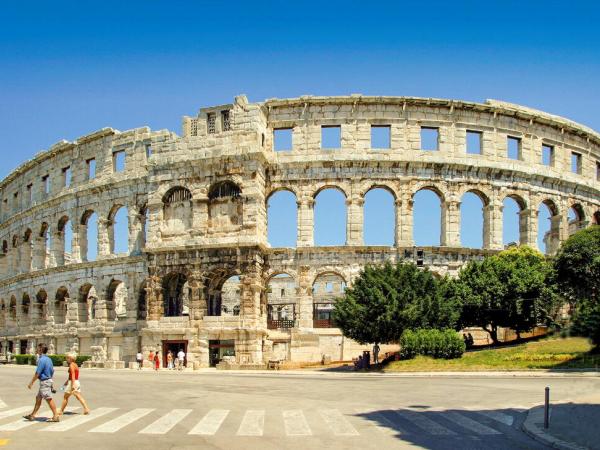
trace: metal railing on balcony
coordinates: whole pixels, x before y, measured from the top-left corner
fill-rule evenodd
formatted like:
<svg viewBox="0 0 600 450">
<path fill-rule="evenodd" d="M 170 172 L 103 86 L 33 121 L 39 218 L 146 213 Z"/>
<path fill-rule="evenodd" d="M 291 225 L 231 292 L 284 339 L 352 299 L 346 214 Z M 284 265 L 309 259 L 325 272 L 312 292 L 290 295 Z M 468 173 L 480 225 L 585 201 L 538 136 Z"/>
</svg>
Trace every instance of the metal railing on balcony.
<svg viewBox="0 0 600 450">
<path fill-rule="evenodd" d="M 287 329 L 294 328 L 296 324 L 296 320 L 284 319 L 268 319 L 267 321 L 267 325 L 268 329 Z"/>
</svg>

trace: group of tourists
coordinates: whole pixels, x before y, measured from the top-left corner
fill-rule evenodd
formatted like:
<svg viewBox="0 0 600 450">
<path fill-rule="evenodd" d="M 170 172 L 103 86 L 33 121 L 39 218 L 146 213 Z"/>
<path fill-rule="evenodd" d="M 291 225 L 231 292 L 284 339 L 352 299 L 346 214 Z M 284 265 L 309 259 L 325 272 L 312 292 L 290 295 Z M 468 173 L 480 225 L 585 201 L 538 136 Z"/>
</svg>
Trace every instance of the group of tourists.
<svg viewBox="0 0 600 450">
<path fill-rule="evenodd" d="M 186 354 L 181 347 L 175 356 L 171 350 L 168 351 L 166 356 L 167 362 L 167 369 L 172 370 L 183 370 L 185 367 L 185 362 Z M 160 370 L 161 362 L 161 358 L 160 351 L 157 350 L 156 352 L 151 350 L 148 356 L 148 360 L 152 368 L 156 371 Z M 140 350 L 136 356 L 137 365 L 138 370 L 142 370 L 144 361 L 143 355 Z"/>
<path fill-rule="evenodd" d="M 52 360 L 47 356 L 48 348 L 45 344 L 38 344 L 36 351 L 36 355 L 37 363 L 36 370 L 28 386 L 30 390 L 37 379 L 39 382 L 39 387 L 33 412 L 23 417 L 31 421 L 35 420 L 38 412 L 41 406 L 42 400 L 46 400 L 51 410 L 53 415 L 49 422 L 59 422 L 69 402 L 69 398 L 73 395 L 81 404 L 85 415 L 89 414 L 90 410 L 86 402 L 81 393 L 81 386 L 79 380 L 79 368 L 76 362 L 76 355 L 73 353 L 67 353 L 66 358 L 68 365 L 68 378 L 60 389 L 65 392 L 60 410 L 58 410 L 52 396 L 56 391 L 53 384 L 54 368 Z"/>
</svg>

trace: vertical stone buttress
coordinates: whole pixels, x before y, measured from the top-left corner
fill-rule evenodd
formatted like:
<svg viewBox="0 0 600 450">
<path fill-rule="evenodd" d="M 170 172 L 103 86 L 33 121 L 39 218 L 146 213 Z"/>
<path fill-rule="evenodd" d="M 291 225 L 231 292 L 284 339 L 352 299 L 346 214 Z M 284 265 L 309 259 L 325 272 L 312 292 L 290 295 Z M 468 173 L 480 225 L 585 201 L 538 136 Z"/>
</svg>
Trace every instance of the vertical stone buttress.
<svg viewBox="0 0 600 450">
<path fill-rule="evenodd" d="M 298 229 L 297 244 L 298 247 L 310 247 L 314 245 L 314 199 L 303 195 L 297 203 L 298 207 L 297 214 L 297 225 Z"/>
<path fill-rule="evenodd" d="M 460 238 L 460 202 L 455 200 L 448 199 L 442 203 L 441 214 L 442 225 L 441 226 L 441 238 L 440 240 L 441 246 L 454 247 L 461 247 Z"/>
<path fill-rule="evenodd" d="M 364 245 L 363 230 L 364 202 L 364 198 L 358 197 L 351 197 L 346 200 L 347 211 L 346 232 L 346 245 L 355 246 L 359 246 Z"/>
</svg>

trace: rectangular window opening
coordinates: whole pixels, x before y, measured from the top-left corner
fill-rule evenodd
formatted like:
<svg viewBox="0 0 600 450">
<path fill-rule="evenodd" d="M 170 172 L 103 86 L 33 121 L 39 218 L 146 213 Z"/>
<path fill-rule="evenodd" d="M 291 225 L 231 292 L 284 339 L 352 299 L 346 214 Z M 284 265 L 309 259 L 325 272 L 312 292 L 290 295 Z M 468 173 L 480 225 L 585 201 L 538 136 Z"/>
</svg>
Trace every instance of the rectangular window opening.
<svg viewBox="0 0 600 450">
<path fill-rule="evenodd" d="M 147 160 L 148 159 L 152 156 L 153 153 L 152 146 L 149 144 L 145 146 L 146 156 Z"/>
<path fill-rule="evenodd" d="M 28 204 L 31 204 L 33 201 L 33 186 L 34 185 L 31 184 L 27 185 L 27 198 Z"/>
<path fill-rule="evenodd" d="M 96 176 L 96 160 L 92 158 L 86 161 L 87 167 L 88 176 L 88 180 L 93 180 Z"/>
<path fill-rule="evenodd" d="M 44 175 L 46 176 L 42 177 L 43 189 L 43 193 L 47 195 L 48 194 L 50 193 L 50 179 L 49 175 Z"/>
<path fill-rule="evenodd" d="M 277 151 L 288 151 L 292 150 L 292 142 L 293 128 L 279 128 L 273 130 L 274 150 Z"/>
<path fill-rule="evenodd" d="M 508 136 L 507 139 L 507 158 L 515 160 L 521 160 L 521 140 L 520 138 Z"/>
<path fill-rule="evenodd" d="M 571 171 L 576 174 L 581 174 L 582 168 L 582 156 L 581 154 L 576 152 L 572 152 L 571 155 Z"/>
<path fill-rule="evenodd" d="M 216 130 L 216 114 L 214 113 L 208 113 L 207 116 L 207 133 L 210 134 L 215 134 Z"/>
<path fill-rule="evenodd" d="M 321 126 L 321 149 L 337 149 L 341 148 L 341 126 Z"/>
<path fill-rule="evenodd" d="M 542 164 L 546 166 L 553 166 L 554 164 L 554 147 L 550 145 L 544 144 L 542 146 Z"/>
<path fill-rule="evenodd" d="M 430 151 L 435 151 L 439 150 L 439 128 L 431 127 L 421 127 L 421 150 Z"/>
<path fill-rule="evenodd" d="M 63 182 L 63 186 L 67 188 L 71 186 L 72 178 L 71 168 L 70 167 L 66 167 L 62 169 Z"/>
<path fill-rule="evenodd" d="M 223 131 L 230 131 L 231 127 L 230 116 L 230 112 L 229 110 L 225 110 L 221 112 L 222 128 Z"/>
<path fill-rule="evenodd" d="M 19 203 L 18 204 L 19 200 L 18 192 L 15 192 L 13 195 L 13 209 L 16 211 L 18 209 Z"/>
<path fill-rule="evenodd" d="M 388 125 L 371 125 L 371 149 L 391 149 L 391 127 Z"/>
<path fill-rule="evenodd" d="M 597 161 L 596 164 L 596 180 L 599 181 L 600 181 L 600 161 Z"/>
<path fill-rule="evenodd" d="M 473 131 L 467 130 L 466 135 L 466 154 L 473 154 L 482 155 L 482 133 L 478 131 Z"/>
<path fill-rule="evenodd" d="M 122 151 L 117 151 L 113 152 L 113 171 L 116 173 L 125 171 L 125 151 L 121 150 Z"/>
</svg>

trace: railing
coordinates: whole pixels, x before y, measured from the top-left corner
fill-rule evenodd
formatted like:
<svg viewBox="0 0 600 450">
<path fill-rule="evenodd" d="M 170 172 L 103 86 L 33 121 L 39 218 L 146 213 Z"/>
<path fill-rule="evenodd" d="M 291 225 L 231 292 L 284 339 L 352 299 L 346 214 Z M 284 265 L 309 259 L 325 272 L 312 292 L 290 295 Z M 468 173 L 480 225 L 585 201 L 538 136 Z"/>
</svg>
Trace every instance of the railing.
<svg viewBox="0 0 600 450">
<path fill-rule="evenodd" d="M 268 319 L 267 324 L 268 329 L 287 329 L 294 328 L 295 326 L 295 320 L 285 319 L 276 319 L 274 320 Z"/>
<path fill-rule="evenodd" d="M 313 322 L 313 328 L 332 328 L 334 327 L 333 322 L 331 319 L 314 319 Z"/>
</svg>

